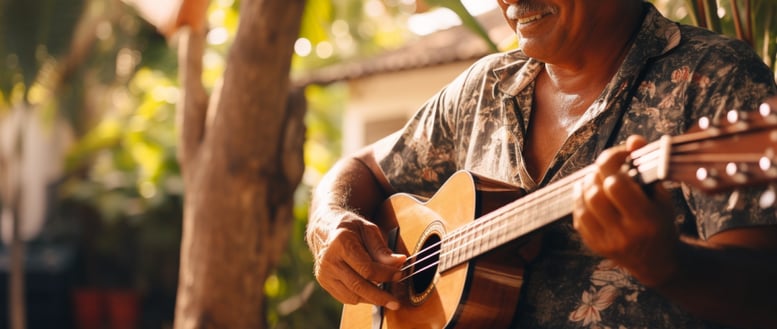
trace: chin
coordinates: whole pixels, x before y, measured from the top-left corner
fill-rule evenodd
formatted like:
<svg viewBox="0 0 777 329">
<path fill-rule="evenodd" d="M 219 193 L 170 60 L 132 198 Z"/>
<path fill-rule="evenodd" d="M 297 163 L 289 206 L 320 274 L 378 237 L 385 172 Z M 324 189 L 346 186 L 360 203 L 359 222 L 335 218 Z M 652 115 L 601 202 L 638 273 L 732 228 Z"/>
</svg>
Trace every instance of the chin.
<svg viewBox="0 0 777 329">
<path fill-rule="evenodd" d="M 533 58 L 540 59 L 542 51 L 542 47 L 538 47 L 537 44 L 520 37 L 518 34 L 519 41 L 517 46 L 528 56 Z"/>
<path fill-rule="evenodd" d="M 521 38 L 519 34 L 518 36 L 519 40 L 518 44 L 518 48 L 522 50 L 526 55 L 532 58 L 545 62 L 551 57 L 554 56 L 554 50 L 546 45 L 545 43 L 537 42 L 537 40 Z"/>
</svg>

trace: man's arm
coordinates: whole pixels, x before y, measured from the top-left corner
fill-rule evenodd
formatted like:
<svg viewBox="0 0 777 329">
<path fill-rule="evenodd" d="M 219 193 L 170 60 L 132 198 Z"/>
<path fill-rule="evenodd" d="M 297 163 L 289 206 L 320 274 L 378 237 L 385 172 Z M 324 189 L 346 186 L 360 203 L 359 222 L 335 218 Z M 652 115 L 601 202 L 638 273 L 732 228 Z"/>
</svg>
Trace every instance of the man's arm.
<svg viewBox="0 0 777 329">
<path fill-rule="evenodd" d="M 377 287 L 374 283 L 390 281 L 396 278 L 405 259 L 402 255 L 392 254 L 381 234 L 380 223 L 373 222 L 371 218 L 377 208 L 388 195 L 388 186 L 384 177 L 375 160 L 373 151 L 384 142 L 366 148 L 353 156 L 342 159 L 326 174 L 315 190 L 310 209 L 310 216 L 307 231 L 307 241 L 315 259 L 315 275 L 321 286 L 341 302 L 351 304 L 364 302 L 396 309 L 399 304 L 393 296 Z"/>
<path fill-rule="evenodd" d="M 665 192 L 658 187 L 652 196 L 646 195 L 642 187 L 619 169 L 629 151 L 643 145 L 644 141 L 632 139 L 626 148 L 605 151 L 597 161 L 598 173 L 587 183 L 574 211 L 574 225 L 589 248 L 621 265 L 645 285 L 656 290 L 684 309 L 700 318 L 723 324 L 748 328 L 777 328 L 777 235 L 777 226 L 751 227 L 727 230 L 714 235 L 706 241 L 679 236 L 674 226 L 671 205 Z"/>
<path fill-rule="evenodd" d="M 661 293 L 699 317 L 727 324 L 749 328 L 777 328 L 777 237 L 777 226 L 758 227 L 734 229 L 718 233 L 706 241 L 683 238 L 678 251 L 678 265 L 674 273 L 662 284 L 655 288 Z"/>
</svg>

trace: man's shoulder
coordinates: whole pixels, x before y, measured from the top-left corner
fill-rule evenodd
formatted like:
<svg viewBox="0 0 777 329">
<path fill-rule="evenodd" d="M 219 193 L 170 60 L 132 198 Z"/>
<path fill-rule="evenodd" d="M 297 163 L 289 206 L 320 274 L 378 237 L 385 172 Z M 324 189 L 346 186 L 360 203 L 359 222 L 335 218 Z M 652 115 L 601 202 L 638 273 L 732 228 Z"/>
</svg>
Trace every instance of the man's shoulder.
<svg viewBox="0 0 777 329">
<path fill-rule="evenodd" d="M 745 56 L 747 57 L 758 58 L 752 47 L 742 40 L 730 36 L 717 33 L 701 27 L 683 24 L 678 24 L 682 37 L 680 47 L 684 50 L 698 54 L 731 55 Z"/>
<path fill-rule="evenodd" d="M 478 60 L 471 66 L 470 70 L 479 71 L 492 71 L 502 69 L 506 67 L 522 67 L 530 59 L 519 49 L 489 54 L 484 56 Z"/>
</svg>

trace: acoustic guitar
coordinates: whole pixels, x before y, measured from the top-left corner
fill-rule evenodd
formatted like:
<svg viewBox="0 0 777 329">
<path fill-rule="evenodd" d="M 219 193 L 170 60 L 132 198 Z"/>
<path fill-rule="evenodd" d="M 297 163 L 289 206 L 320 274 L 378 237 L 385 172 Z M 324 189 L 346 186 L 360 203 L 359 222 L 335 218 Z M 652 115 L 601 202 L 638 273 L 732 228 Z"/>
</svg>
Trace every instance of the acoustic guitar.
<svg viewBox="0 0 777 329">
<path fill-rule="evenodd" d="M 570 214 L 584 177 L 594 169 L 590 166 L 523 197 L 519 188 L 464 171 L 457 172 L 428 200 L 402 193 L 391 196 L 383 205 L 378 214 L 392 229 L 384 233 L 392 248 L 398 253 L 409 255 L 400 281 L 381 284 L 383 288 L 401 300 L 401 308 L 395 311 L 368 304 L 344 305 L 340 329 L 368 329 L 505 328 L 510 325 L 521 288 L 524 264 L 538 249 L 531 237 L 536 230 Z M 721 123 L 713 124 L 706 118 L 688 133 L 673 137 L 666 136 L 630 154 L 629 174 L 647 184 L 661 181 L 683 182 L 705 191 L 714 192 L 750 185 L 763 184 L 777 180 L 777 114 L 772 113 L 767 105 L 758 112 L 745 114 L 732 111 Z M 761 196 L 762 206 L 771 207 L 775 198 L 775 189 L 771 185 Z"/>
</svg>

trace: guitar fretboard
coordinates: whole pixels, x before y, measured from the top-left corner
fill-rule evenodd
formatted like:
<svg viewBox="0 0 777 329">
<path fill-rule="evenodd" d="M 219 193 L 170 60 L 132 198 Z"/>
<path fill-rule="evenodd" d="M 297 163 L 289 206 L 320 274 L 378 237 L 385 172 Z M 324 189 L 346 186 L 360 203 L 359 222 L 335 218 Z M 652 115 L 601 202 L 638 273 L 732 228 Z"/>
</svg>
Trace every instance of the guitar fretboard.
<svg viewBox="0 0 777 329">
<path fill-rule="evenodd" d="M 442 272 L 474 258 L 566 216 L 572 212 L 575 200 L 579 194 L 585 177 L 595 169 L 593 165 L 586 167 L 543 188 L 483 216 L 477 220 L 462 226 L 442 238 L 438 270 Z M 666 160 L 663 155 L 669 140 L 661 140 L 648 145 L 631 155 L 644 182 L 652 182 L 658 179 L 663 169 L 661 163 Z"/>
</svg>

